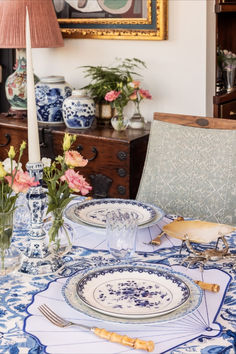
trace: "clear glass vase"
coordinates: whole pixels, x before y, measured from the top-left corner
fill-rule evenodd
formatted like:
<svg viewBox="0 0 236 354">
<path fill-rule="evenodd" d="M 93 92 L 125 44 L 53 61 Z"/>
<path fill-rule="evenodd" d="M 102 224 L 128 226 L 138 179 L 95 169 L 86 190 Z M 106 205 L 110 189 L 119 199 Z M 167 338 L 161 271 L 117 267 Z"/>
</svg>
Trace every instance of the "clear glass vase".
<svg viewBox="0 0 236 354">
<path fill-rule="evenodd" d="M 140 103 L 136 102 L 135 107 L 135 111 L 133 115 L 129 121 L 129 127 L 133 129 L 143 129 L 145 127 L 145 123 L 144 118 L 141 114 L 140 111 L 139 104 Z"/>
<path fill-rule="evenodd" d="M 58 209 L 53 210 L 51 217 L 47 223 L 46 223 L 44 228 L 47 233 L 48 237 L 48 239 L 49 249 L 58 256 L 60 257 L 64 255 L 70 251 L 72 247 L 73 239 L 73 229 L 68 223 L 64 222 L 63 213 L 64 210 L 60 208 L 56 208 Z"/>
<path fill-rule="evenodd" d="M 119 131 L 123 131 L 127 129 L 129 123 L 128 119 L 127 119 L 122 115 L 117 115 L 111 118 L 111 124 L 114 129 L 114 130 Z"/>
<path fill-rule="evenodd" d="M 11 244 L 12 235 L 13 231 L 13 218 L 14 210 L 11 210 L 7 212 L 1 212 L 0 215 L 0 253 L 1 257 L 0 268 L 0 275 L 6 275 L 10 273 L 19 268 L 21 261 L 21 253 L 15 246 Z"/>
</svg>

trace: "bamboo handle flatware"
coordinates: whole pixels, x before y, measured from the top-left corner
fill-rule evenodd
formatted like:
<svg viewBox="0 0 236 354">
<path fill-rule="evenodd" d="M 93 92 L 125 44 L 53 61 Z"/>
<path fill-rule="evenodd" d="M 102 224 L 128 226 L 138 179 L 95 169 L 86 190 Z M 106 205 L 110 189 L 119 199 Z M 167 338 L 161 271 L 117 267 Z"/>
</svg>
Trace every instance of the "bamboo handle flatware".
<svg viewBox="0 0 236 354">
<path fill-rule="evenodd" d="M 62 328 L 67 327 L 74 325 L 92 331 L 96 335 L 101 338 L 105 339 L 111 342 L 117 343 L 137 349 L 144 350 L 151 353 L 154 349 L 154 341 L 149 341 L 143 340 L 136 338 L 131 338 L 125 335 L 121 335 L 114 332 L 106 331 L 108 330 L 95 327 L 90 327 L 82 324 L 76 323 L 66 320 L 59 316 L 53 311 L 45 304 L 38 306 L 39 311 L 52 323 L 57 326 Z"/>
<path fill-rule="evenodd" d="M 220 288 L 220 286 L 218 284 L 208 283 L 202 281 L 196 280 L 194 280 L 195 283 L 201 287 L 201 289 L 213 292 L 219 292 Z"/>
<path fill-rule="evenodd" d="M 120 335 L 114 332 L 110 332 L 104 329 L 96 328 L 92 328 L 92 331 L 98 336 L 109 341 L 118 343 L 131 347 L 135 349 L 146 350 L 144 351 L 152 352 L 154 349 L 154 345 L 153 341 L 149 341 L 143 340 L 136 338 L 131 338 L 125 335 Z"/>
</svg>

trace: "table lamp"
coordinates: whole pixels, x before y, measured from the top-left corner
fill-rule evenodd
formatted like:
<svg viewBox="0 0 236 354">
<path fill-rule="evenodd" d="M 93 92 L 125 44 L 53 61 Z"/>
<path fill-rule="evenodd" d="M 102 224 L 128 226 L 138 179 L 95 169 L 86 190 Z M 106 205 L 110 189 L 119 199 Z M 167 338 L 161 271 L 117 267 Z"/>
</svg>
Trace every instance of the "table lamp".
<svg viewBox="0 0 236 354">
<path fill-rule="evenodd" d="M 31 42 L 32 48 L 45 48 L 62 47 L 64 44 L 62 36 L 56 16 L 53 4 L 51 0 L 0 0 L 0 48 L 16 48 L 16 71 L 8 77 L 5 84 L 6 92 L 6 96 L 11 106 L 9 111 L 9 115 L 16 118 L 21 118 L 26 116 L 27 110 L 26 69 L 26 46 L 25 35 L 26 5 L 28 9 L 32 31 Z"/>
</svg>

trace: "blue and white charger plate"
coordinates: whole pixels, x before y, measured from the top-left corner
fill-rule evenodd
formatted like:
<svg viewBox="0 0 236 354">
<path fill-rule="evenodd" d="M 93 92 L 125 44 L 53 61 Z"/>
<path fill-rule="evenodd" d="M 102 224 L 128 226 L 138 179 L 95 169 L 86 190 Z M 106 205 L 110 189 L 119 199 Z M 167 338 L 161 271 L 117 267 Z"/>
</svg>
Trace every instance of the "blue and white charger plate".
<svg viewBox="0 0 236 354">
<path fill-rule="evenodd" d="M 190 291 L 188 285 L 176 275 L 167 271 L 156 271 L 148 267 L 120 266 L 114 267 L 109 267 L 87 273 L 78 283 L 76 288 L 78 296 L 88 306 L 99 312 L 117 317 L 126 318 L 148 318 L 165 314 L 175 310 L 184 304 L 190 296 Z"/>
<path fill-rule="evenodd" d="M 130 211 L 135 212 L 138 216 L 138 227 L 147 227 L 149 223 L 154 221 L 157 222 L 164 216 L 164 212 L 160 209 L 149 204 L 143 203 L 135 200 L 117 199 L 109 199 L 96 200 L 92 200 L 81 203 L 75 203 L 67 208 L 65 211 L 65 216 L 72 221 L 78 223 L 82 225 L 87 225 L 95 227 L 106 228 L 106 214 L 110 211 L 119 209 L 123 211 Z"/>
<path fill-rule="evenodd" d="M 99 268 L 95 271 L 91 270 L 88 272 L 80 273 L 68 279 L 66 283 L 62 289 L 62 293 L 67 303 L 73 308 L 89 316 L 102 320 L 121 323 L 160 323 L 169 322 L 186 316 L 194 311 L 200 306 L 202 298 L 202 290 L 188 277 L 178 272 L 174 272 L 164 267 L 148 265 L 144 267 L 143 264 L 135 263 L 135 264 L 105 267 Z M 172 299 L 169 301 L 161 301 L 159 306 L 156 310 L 151 300 L 148 298 L 143 297 L 142 306 L 132 306 L 131 313 L 127 313 L 128 302 L 127 298 L 131 298 L 134 304 L 133 295 L 134 283 L 132 289 L 129 289 L 129 283 L 127 289 L 123 288 L 123 300 L 121 293 L 116 304 L 119 308 L 115 309 L 108 305 L 108 312 L 107 309 L 107 298 L 104 302 L 100 299 L 104 297 L 103 296 L 96 302 L 97 296 L 95 296 L 95 303 L 88 305 L 88 296 L 83 290 L 87 287 L 86 283 L 90 282 L 89 277 L 96 282 L 96 274 L 103 279 L 105 284 L 111 283 L 107 276 L 114 280 L 114 275 L 121 278 L 127 283 L 127 279 L 124 279 L 124 274 L 130 271 L 130 279 L 137 283 L 137 274 L 138 276 L 138 281 L 146 279 L 147 281 L 146 287 L 150 286 L 155 289 L 155 282 L 159 286 L 157 279 L 159 274 L 167 281 L 169 276 L 169 280 L 168 284 L 164 281 L 166 288 L 169 292 L 167 296 L 172 292 Z M 102 283 L 99 279 L 98 287 L 93 290 L 99 294 L 100 286 L 102 286 L 102 292 L 104 292 Z M 156 277 L 154 283 L 149 277 Z M 125 306 L 125 310 L 119 307 L 120 304 Z M 177 298 L 175 297 L 176 290 L 179 294 Z M 155 298 L 152 294 L 152 299 L 155 303 Z M 133 294 L 129 297 L 129 291 Z M 112 300 L 115 300 L 115 296 L 112 296 Z M 138 302 L 142 301 L 140 296 Z M 169 288 L 171 283 L 173 288 Z M 162 283 L 162 292 L 164 287 Z"/>
</svg>

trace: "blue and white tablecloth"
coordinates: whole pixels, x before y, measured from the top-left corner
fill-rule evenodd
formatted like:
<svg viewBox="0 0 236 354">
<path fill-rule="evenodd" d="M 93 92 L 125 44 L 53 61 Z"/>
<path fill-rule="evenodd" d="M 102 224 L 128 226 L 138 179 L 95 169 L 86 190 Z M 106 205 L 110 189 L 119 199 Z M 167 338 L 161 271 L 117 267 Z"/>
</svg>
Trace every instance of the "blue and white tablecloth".
<svg viewBox="0 0 236 354">
<path fill-rule="evenodd" d="M 161 227 L 172 220 L 165 218 L 158 225 L 141 231 L 138 236 L 137 252 L 133 261 L 145 262 L 162 265 L 187 274 L 194 279 L 220 284 L 221 288 L 219 293 L 204 292 L 202 302 L 199 308 L 190 315 L 177 321 L 163 324 L 133 325 L 108 322 L 92 318 L 73 309 L 65 302 L 61 292 L 62 287 L 68 277 L 87 268 L 113 264 L 117 262 L 109 254 L 106 249 L 105 235 L 101 232 L 96 233 L 67 221 L 74 233 L 74 246 L 71 252 L 64 257 L 65 265 L 63 269 L 56 274 L 48 276 L 30 276 L 17 273 L 0 278 L 0 353 L 34 353 L 61 353 L 65 354 L 80 353 L 131 353 L 132 349 L 113 343 L 109 343 L 97 337 L 92 332 L 85 332 L 78 328 L 61 329 L 50 324 L 39 312 L 37 308 L 39 304 L 46 303 L 63 316 L 92 326 L 94 325 L 134 337 L 155 341 L 155 353 L 200 353 L 204 354 L 211 353 L 224 354 L 236 353 L 236 275 L 233 269 L 234 259 L 223 260 L 217 263 L 208 262 L 202 273 L 196 266 L 190 269 L 180 264 L 187 254 L 185 249 L 179 255 L 180 241 L 164 235 L 161 246 L 152 246 L 144 244 L 159 233 Z M 27 238 L 26 222 L 18 223 L 14 233 L 13 242 L 24 250 Z M 233 253 L 236 246 L 236 233 L 227 238 Z"/>
</svg>

